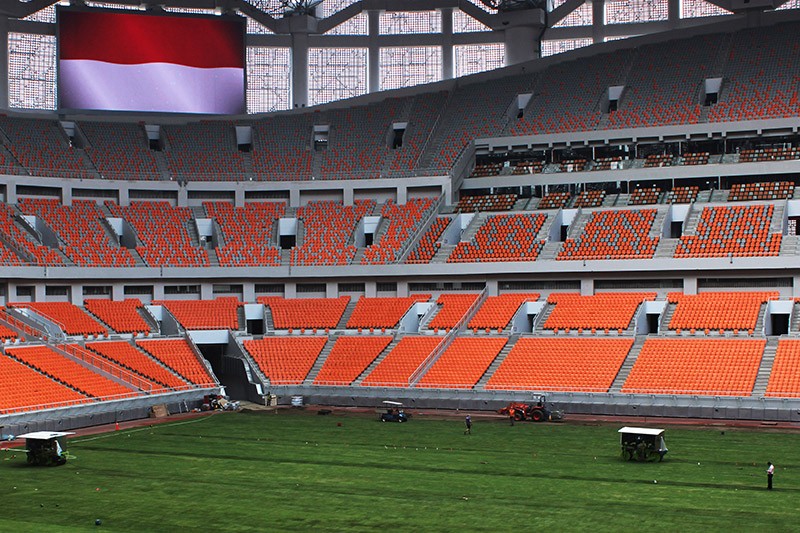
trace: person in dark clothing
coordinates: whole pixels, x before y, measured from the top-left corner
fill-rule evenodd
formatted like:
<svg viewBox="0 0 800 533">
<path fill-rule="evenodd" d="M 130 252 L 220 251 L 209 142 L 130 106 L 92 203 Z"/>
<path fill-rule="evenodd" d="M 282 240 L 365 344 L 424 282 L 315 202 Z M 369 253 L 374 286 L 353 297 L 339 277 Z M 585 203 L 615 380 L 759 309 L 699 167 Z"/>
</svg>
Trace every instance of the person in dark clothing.
<svg viewBox="0 0 800 533">
<path fill-rule="evenodd" d="M 770 462 L 768 462 L 768 467 L 766 471 L 767 475 L 767 489 L 772 491 L 773 485 L 774 465 Z"/>
<path fill-rule="evenodd" d="M 464 434 L 470 434 L 471 436 L 471 430 L 472 424 L 470 415 L 467 415 L 465 419 L 465 427 Z"/>
</svg>

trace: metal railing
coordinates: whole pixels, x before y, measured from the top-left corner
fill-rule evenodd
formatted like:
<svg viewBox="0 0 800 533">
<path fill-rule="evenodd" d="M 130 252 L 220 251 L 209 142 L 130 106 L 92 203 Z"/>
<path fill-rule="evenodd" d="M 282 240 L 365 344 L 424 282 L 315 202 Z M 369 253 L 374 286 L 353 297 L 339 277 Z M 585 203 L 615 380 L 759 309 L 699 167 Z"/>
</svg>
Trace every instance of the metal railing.
<svg viewBox="0 0 800 533">
<path fill-rule="evenodd" d="M 153 389 L 153 383 L 125 369 L 116 363 L 113 363 L 101 357 L 90 352 L 84 348 L 74 344 L 61 344 L 54 346 L 69 355 L 78 359 L 92 366 L 93 368 L 106 373 L 142 391 L 150 393 Z"/>
</svg>

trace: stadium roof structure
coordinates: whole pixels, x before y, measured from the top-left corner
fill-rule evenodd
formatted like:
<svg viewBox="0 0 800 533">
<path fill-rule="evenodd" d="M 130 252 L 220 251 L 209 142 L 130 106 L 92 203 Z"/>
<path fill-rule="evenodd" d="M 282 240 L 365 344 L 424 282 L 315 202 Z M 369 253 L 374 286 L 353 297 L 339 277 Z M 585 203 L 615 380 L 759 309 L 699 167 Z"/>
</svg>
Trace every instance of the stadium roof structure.
<svg viewBox="0 0 800 533">
<path fill-rule="evenodd" d="M 237 14 L 247 18 L 248 113 L 261 113 L 300 108 L 387 90 L 445 80 L 516 64 L 602 42 L 693 27 L 731 18 L 746 17 L 750 24 L 758 24 L 759 11 L 800 7 L 800 0 L 537 0 L 533 1 L 469 0 L 193 0 L 10 0 L 0 3 L 0 17 L 8 17 L 6 37 L 8 55 L 0 54 L 0 72 L 8 72 L 8 84 L 0 83 L 0 109 L 57 109 L 55 6 L 74 6 L 92 9 L 118 8 L 166 13 Z"/>
</svg>

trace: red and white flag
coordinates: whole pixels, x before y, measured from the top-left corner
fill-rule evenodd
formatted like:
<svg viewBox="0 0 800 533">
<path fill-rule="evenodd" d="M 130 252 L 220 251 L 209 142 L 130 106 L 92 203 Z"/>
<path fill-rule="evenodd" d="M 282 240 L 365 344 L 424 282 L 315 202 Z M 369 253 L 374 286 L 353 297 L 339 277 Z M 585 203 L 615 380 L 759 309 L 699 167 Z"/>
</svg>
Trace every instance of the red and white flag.
<svg viewBox="0 0 800 533">
<path fill-rule="evenodd" d="M 68 11 L 59 11 L 59 99 L 61 108 L 198 113 L 235 114 L 245 113 L 244 84 L 244 21 L 230 18 L 205 17 L 163 16 L 137 13 Z"/>
</svg>

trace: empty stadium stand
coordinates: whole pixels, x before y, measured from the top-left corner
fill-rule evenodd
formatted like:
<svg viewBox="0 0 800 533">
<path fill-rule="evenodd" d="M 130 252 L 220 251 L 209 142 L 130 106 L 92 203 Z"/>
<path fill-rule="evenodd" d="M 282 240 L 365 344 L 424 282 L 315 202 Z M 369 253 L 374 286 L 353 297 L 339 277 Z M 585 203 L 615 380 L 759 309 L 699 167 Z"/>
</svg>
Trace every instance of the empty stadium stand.
<svg viewBox="0 0 800 533">
<path fill-rule="evenodd" d="M 451 223 L 451 219 L 447 217 L 437 217 L 420 238 L 416 247 L 408 254 L 405 263 L 430 263 L 440 246 L 439 240 L 442 234 Z"/>
<path fill-rule="evenodd" d="M 75 336 L 108 336 L 108 330 L 78 307 L 68 302 L 39 302 L 23 303 L 8 303 L 9 307 L 16 308 L 24 308 L 29 309 L 51 321 L 57 325 L 63 330 L 65 334 Z"/>
<path fill-rule="evenodd" d="M 87 140 L 88 144 L 84 150 L 103 179 L 127 179 L 159 180 L 164 179 L 155 156 L 149 145 L 147 134 L 142 124 L 136 123 L 113 122 L 81 121 L 79 125 L 81 131 Z"/>
<path fill-rule="evenodd" d="M 782 237 L 781 233 L 770 233 L 770 226 L 775 205 L 764 205 L 732 206 L 716 206 L 704 207 L 694 235 L 683 235 L 673 256 L 677 258 L 706 257 L 727 257 L 772 256 L 779 254 Z"/>
<path fill-rule="evenodd" d="M 281 262 L 280 250 L 274 240 L 276 221 L 284 215 L 286 204 L 282 202 L 253 202 L 245 204 L 244 208 L 236 207 L 227 202 L 203 202 L 206 212 L 219 226 L 223 242 L 215 248 L 220 266 L 280 266 Z"/>
<path fill-rule="evenodd" d="M 212 387 L 218 384 L 216 380 L 200 360 L 186 340 L 180 339 L 146 340 L 136 341 L 136 345 L 165 365 L 191 384 L 203 387 Z"/>
<path fill-rule="evenodd" d="M 547 217 L 541 214 L 514 213 L 514 214 L 490 215 L 478 229 L 473 240 L 468 242 L 460 241 L 447 259 L 448 263 L 465 262 L 508 261 L 535 261 L 545 242 L 535 240 Z"/>
<path fill-rule="evenodd" d="M 434 201 L 428 197 L 424 199 L 412 199 L 402 206 L 388 200 L 381 209 L 385 229 L 381 230 L 377 242 L 365 248 L 361 264 L 385 264 L 397 262 L 420 223 L 431 215 L 435 205 Z"/>
<path fill-rule="evenodd" d="M 544 329 L 567 332 L 573 331 L 581 333 L 585 331 L 594 333 L 598 330 L 605 332 L 625 330 L 629 328 L 639 305 L 646 300 L 654 300 L 657 294 L 653 292 L 601 293 L 590 296 L 582 296 L 577 293 L 551 293 L 547 300 L 548 304 L 554 306 L 550 314 L 543 325 Z"/>
<path fill-rule="evenodd" d="M 428 323 L 427 327 L 436 331 L 440 329 L 446 330 L 453 329 L 458 323 L 478 300 L 479 295 L 472 293 L 463 294 L 451 293 L 440 294 L 437 300 L 438 311 L 431 321 Z"/>
<path fill-rule="evenodd" d="M 651 236 L 657 212 L 654 208 L 646 210 L 604 211 L 593 212 L 582 233 L 577 239 L 567 239 L 556 258 L 557 260 L 618 259 L 649 259 L 654 256 L 659 240 L 659 236 Z"/>
<path fill-rule="evenodd" d="M 728 201 L 776 200 L 791 199 L 794 193 L 794 183 L 785 181 L 783 182 L 766 182 L 739 184 L 732 185 L 728 196 Z"/>
<path fill-rule="evenodd" d="M 405 313 L 409 311 L 413 303 L 427 301 L 431 298 L 429 294 L 416 294 L 412 296 L 398 298 L 386 297 L 374 298 L 360 297 L 346 325 L 347 329 L 392 329 L 396 327 Z"/>
<path fill-rule="evenodd" d="M 797 371 L 800 366 L 800 341 L 796 339 L 781 339 L 778 344 L 766 391 L 765 396 L 770 397 L 793 398 L 800 397 L 800 372 Z"/>
<path fill-rule="evenodd" d="M 517 342 L 486 384 L 486 389 L 515 390 L 607 392 L 612 383 L 634 342 L 633 338 L 554 338 L 522 337 Z"/>
<path fill-rule="evenodd" d="M 436 388 L 469 389 L 474 387 L 506 344 L 508 339 L 504 337 L 489 337 L 477 338 L 459 337 L 454 340 L 419 381 L 416 386 L 422 388 Z"/>
<path fill-rule="evenodd" d="M 299 384 L 305 379 L 328 339 L 327 336 L 315 336 L 311 337 L 269 337 L 253 340 L 245 340 L 243 344 L 245 348 L 271 383 L 276 385 Z"/>
<path fill-rule="evenodd" d="M 676 305 L 675 311 L 669 324 L 669 329 L 690 332 L 702 332 L 707 333 L 711 331 L 728 330 L 752 334 L 758 320 L 762 305 L 768 301 L 778 299 L 778 292 L 705 292 L 694 295 L 689 295 L 681 293 L 668 293 L 668 302 Z"/>
<path fill-rule="evenodd" d="M 401 387 L 409 387 L 409 381 L 412 375 L 417 369 L 441 342 L 440 337 L 403 336 L 393 350 L 387 354 L 361 382 L 361 386 L 386 387 L 390 386 Z"/>
<path fill-rule="evenodd" d="M 500 295 L 488 297 L 483 303 L 476 313 L 469 322 L 467 327 L 476 332 L 479 330 L 502 330 L 507 327 L 516 312 L 523 303 L 529 301 L 537 301 L 540 295 L 537 293 L 509 293 Z"/>
<path fill-rule="evenodd" d="M 160 385 L 166 389 L 177 390 L 188 386 L 187 382 L 173 372 L 166 366 L 158 362 L 130 343 L 125 341 L 105 341 L 87 343 L 86 347 L 99 355 L 132 371 Z"/>
<path fill-rule="evenodd" d="M 337 338 L 334 345 L 314 381 L 314 385 L 333 386 L 344 386 L 351 385 L 367 368 L 392 341 L 392 337 L 386 336 L 346 336 Z"/>
<path fill-rule="evenodd" d="M 358 222 L 365 216 L 372 213 L 375 207 L 375 202 L 371 200 L 356 200 L 353 206 L 345 206 L 336 202 L 327 201 L 311 202 L 297 209 L 297 218 L 302 221 L 304 230 L 302 243 L 291 250 L 291 261 L 294 266 L 340 266 L 349 264 L 355 255 L 357 249 L 352 240 L 352 236 Z"/>
<path fill-rule="evenodd" d="M 88 299 L 84 300 L 84 306 L 89 312 L 117 333 L 148 334 L 152 332 L 151 328 L 139 313 L 139 309 L 143 307 L 142 303 L 139 299 L 133 298 L 132 299 L 126 298 L 125 300 L 119 301 L 96 299 Z"/>
<path fill-rule="evenodd" d="M 258 302 L 269 308 L 276 329 L 298 330 L 325 329 L 333 329 L 337 327 L 350 300 L 350 296 L 344 296 L 337 298 L 303 298 L 289 299 L 281 297 L 270 297 L 259 297 Z"/>
<path fill-rule="evenodd" d="M 460 198 L 456 207 L 456 211 L 463 212 L 488 211 L 508 211 L 513 209 L 518 197 L 516 194 L 498 194 L 494 195 L 474 196 L 464 196 Z"/>
<path fill-rule="evenodd" d="M 673 394 L 731 396 L 751 396 L 766 341 L 762 339 L 672 339 L 659 338 L 646 340 L 622 389 L 622 393 L 647 394 Z"/>
<path fill-rule="evenodd" d="M 236 331 L 240 329 L 238 314 L 240 303 L 236 297 L 222 297 L 212 300 L 175 300 L 153 301 L 154 305 L 163 305 L 173 315 L 183 328 L 189 330 L 227 329 Z"/>
<path fill-rule="evenodd" d="M 8 355 L 0 355 L 0 380 L 3 384 L 3 393 L 0 397 L 0 414 L 6 415 L 17 412 L 30 411 L 88 403 L 91 399 L 85 394 L 79 392 L 12 357 Z"/>
</svg>

